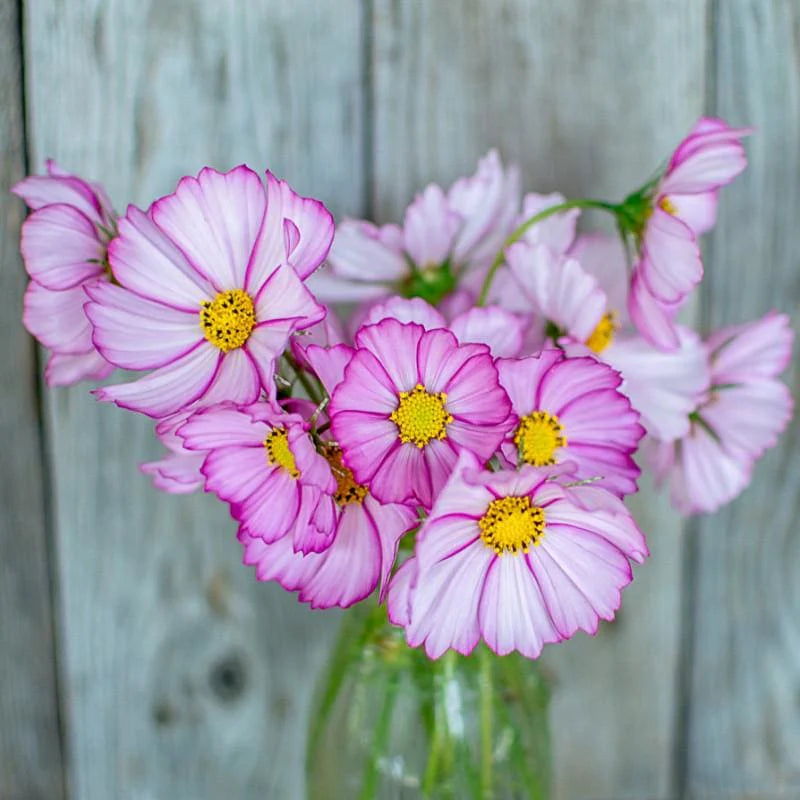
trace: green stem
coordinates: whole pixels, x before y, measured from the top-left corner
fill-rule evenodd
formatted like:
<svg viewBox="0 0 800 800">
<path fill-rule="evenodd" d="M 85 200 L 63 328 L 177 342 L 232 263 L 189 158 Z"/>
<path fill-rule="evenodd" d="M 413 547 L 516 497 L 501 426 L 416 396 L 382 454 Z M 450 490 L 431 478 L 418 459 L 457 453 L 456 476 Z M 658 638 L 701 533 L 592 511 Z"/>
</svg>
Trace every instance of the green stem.
<svg viewBox="0 0 800 800">
<path fill-rule="evenodd" d="M 493 654 L 485 647 L 481 647 L 479 652 L 480 666 L 480 708 L 481 730 L 481 787 L 483 800 L 488 800 L 493 797 L 492 777 L 493 763 L 493 693 L 492 662 Z"/>
<path fill-rule="evenodd" d="M 319 389 L 313 385 L 304 369 L 287 350 L 283 355 L 286 362 L 290 367 L 298 380 L 308 395 L 309 399 L 318 405 L 322 402 L 322 395 Z"/>
<path fill-rule="evenodd" d="M 380 761 L 386 754 L 386 746 L 391 727 L 392 715 L 399 685 L 399 673 L 394 671 L 386 688 L 386 692 L 374 733 L 374 737 L 369 759 L 366 768 L 359 800 L 375 800 L 377 784 L 379 777 L 379 769 Z"/>
<path fill-rule="evenodd" d="M 452 651 L 448 651 L 432 666 L 433 676 L 432 692 L 434 704 L 434 721 L 433 738 L 422 784 L 422 797 L 434 797 L 434 792 L 445 789 L 441 779 L 451 772 L 453 764 L 453 743 L 446 708 L 446 695 L 448 683 L 454 679 L 456 654 Z"/>
<path fill-rule="evenodd" d="M 545 219 L 555 214 L 575 208 L 591 208 L 600 209 L 618 215 L 620 206 L 605 201 L 587 198 L 571 200 L 542 210 L 519 225 L 506 239 L 489 268 L 476 303 L 478 307 L 483 306 L 487 299 L 489 290 L 497 270 L 505 262 L 505 252 L 508 247 L 521 239 L 532 226 Z"/>
</svg>

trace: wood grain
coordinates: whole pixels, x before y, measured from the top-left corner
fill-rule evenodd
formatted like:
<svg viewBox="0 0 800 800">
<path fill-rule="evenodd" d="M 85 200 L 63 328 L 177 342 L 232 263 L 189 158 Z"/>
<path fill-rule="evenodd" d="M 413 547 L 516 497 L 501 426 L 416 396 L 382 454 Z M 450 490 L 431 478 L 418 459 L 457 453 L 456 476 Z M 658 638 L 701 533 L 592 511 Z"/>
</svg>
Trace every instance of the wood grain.
<svg viewBox="0 0 800 800">
<path fill-rule="evenodd" d="M 397 219 L 414 192 L 430 180 L 447 181 L 471 171 L 479 155 L 496 145 L 506 159 L 521 163 L 527 190 L 561 190 L 569 196 L 599 196 L 614 200 L 645 180 L 703 110 L 707 4 L 703 2 L 612 2 L 556 3 L 510 0 L 494 3 L 461 0 L 444 4 L 403 3 L 377 0 L 374 23 L 374 199 L 380 220 Z M 551 718 L 555 752 L 555 796 L 562 798 L 671 797 L 674 791 L 671 771 L 676 671 L 679 654 L 682 527 L 665 500 L 646 490 L 633 504 L 651 544 L 652 559 L 637 572 L 616 624 L 604 626 L 594 641 L 584 636 L 546 652 L 545 661 L 555 676 Z"/>
<path fill-rule="evenodd" d="M 63 796 L 62 758 L 58 722 L 52 611 L 46 545 L 45 486 L 39 423 L 35 345 L 21 326 L 22 296 L 27 279 L 18 254 L 19 228 L 25 213 L 23 204 L 6 190 L 25 175 L 21 49 L 17 2 L 0 4 L 0 305 L 0 374 L 4 375 L 0 416 L 0 441 L 4 450 L 0 468 L 0 660 L 0 797 L 4 800 L 54 800 Z"/>
<path fill-rule="evenodd" d="M 312 613 L 275 585 L 260 585 L 243 566 L 234 526 L 223 505 L 210 497 L 170 497 L 158 494 L 135 466 L 158 453 L 148 420 L 94 403 L 84 387 L 48 393 L 48 436 L 53 466 L 66 702 L 64 719 L 70 754 L 70 796 L 84 800 L 116 798 L 302 798 L 304 739 L 311 689 L 339 619 L 335 613 Z M 34 168 L 53 155 L 67 168 L 106 183 L 119 211 L 129 199 L 142 204 L 173 189 L 180 174 L 194 174 L 206 163 L 222 169 L 244 161 L 288 178 L 298 190 L 325 198 L 336 213 L 361 214 L 364 195 L 362 117 L 361 9 L 358 0 L 326 4 L 272 0 L 245 3 L 155 0 L 151 2 L 30 0 L 25 5 L 30 120 Z"/>
<path fill-rule="evenodd" d="M 800 514 L 800 451 L 796 423 L 779 445 L 756 466 L 753 483 L 735 503 L 697 524 L 698 560 L 688 737 L 686 788 L 692 797 L 800 797 L 800 615 L 800 540 L 797 521 Z M 757 318 L 772 306 L 791 315 L 796 329 L 800 318 L 800 239 L 797 234 L 800 210 L 800 7 L 790 0 L 739 0 L 717 4 L 714 110 L 734 124 L 751 124 L 757 129 L 746 145 L 750 162 L 748 170 L 723 192 L 719 223 L 713 238 L 704 290 L 704 324 L 709 327 Z M 798 396 L 796 359 L 788 377 L 794 396 Z"/>
</svg>

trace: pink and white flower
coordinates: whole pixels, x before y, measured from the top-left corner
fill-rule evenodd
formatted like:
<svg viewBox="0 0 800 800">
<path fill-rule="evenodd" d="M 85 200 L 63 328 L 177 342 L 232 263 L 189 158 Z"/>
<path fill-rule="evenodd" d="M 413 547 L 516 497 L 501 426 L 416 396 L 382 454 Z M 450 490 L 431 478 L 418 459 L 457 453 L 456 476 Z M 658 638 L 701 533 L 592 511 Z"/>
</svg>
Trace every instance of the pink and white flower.
<svg viewBox="0 0 800 800">
<path fill-rule="evenodd" d="M 193 405 L 229 401 L 244 404 L 254 402 L 262 392 L 274 396 L 274 365 L 292 333 L 318 323 L 326 314 L 301 281 L 323 261 L 333 233 L 332 217 L 320 202 L 295 195 L 288 186 L 268 173 L 266 191 L 258 175 L 243 165 L 223 174 L 205 167 L 196 178 L 182 178 L 175 192 L 155 202 L 147 214 L 132 206 L 119 222 L 119 235 L 108 248 L 111 267 L 119 286 L 104 284 L 86 289 L 91 298 L 86 310 L 94 327 L 94 343 L 108 361 L 127 369 L 154 371 L 138 380 L 101 389 L 98 398 L 160 419 Z"/>
<path fill-rule="evenodd" d="M 774 446 L 791 418 L 793 403 L 788 388 L 776 378 L 789 362 L 793 337 L 788 318 L 781 314 L 771 313 L 756 322 L 721 329 L 713 334 L 706 343 L 711 373 L 711 387 L 705 399 L 689 414 L 687 434 L 676 442 L 652 441 L 645 451 L 658 482 L 669 482 L 671 501 L 684 514 L 714 511 L 740 494 L 750 481 L 754 463 L 769 448 Z"/>
<path fill-rule="evenodd" d="M 352 473 L 344 462 L 341 449 L 324 435 L 318 450 L 326 461 L 336 483 L 334 532 L 332 544 L 322 552 L 305 554 L 296 552 L 288 536 L 269 544 L 243 528 L 239 530 L 239 539 L 244 548 L 244 563 L 255 566 L 258 580 L 275 580 L 289 591 L 299 591 L 299 601 L 310 603 L 312 608 L 347 607 L 365 598 L 380 584 L 382 595 L 395 560 L 399 539 L 416 523 L 417 511 L 405 505 L 379 503 L 368 491 L 367 487 L 356 483 Z M 329 395 L 341 381 L 345 368 L 353 353 L 353 349 L 341 344 L 328 348 L 310 343 L 302 353 L 303 360 L 315 373 Z M 316 423 L 324 425 L 326 421 L 322 411 Z"/>
<path fill-rule="evenodd" d="M 33 280 L 51 290 L 64 290 L 95 280 L 104 273 L 107 245 L 115 230 L 115 215 L 105 192 L 101 186 L 86 181 L 63 170 L 53 160 L 47 160 L 47 175 L 29 176 L 11 188 L 33 211 L 22 226 L 21 249 L 27 272 Z"/>
<path fill-rule="evenodd" d="M 674 316 L 688 295 L 701 280 L 704 271 L 696 237 L 711 228 L 715 221 L 718 191 L 746 168 L 746 158 L 740 139 L 751 131 L 746 128 L 731 128 L 722 119 L 702 118 L 674 152 L 664 174 L 655 189 L 649 191 L 646 198 L 645 219 L 636 223 L 641 229 L 633 231 L 638 242 L 639 258 L 634 270 L 628 307 L 632 319 L 643 336 L 654 345 L 666 350 L 678 348 L 679 342 L 674 327 Z"/>
<path fill-rule="evenodd" d="M 344 459 L 359 483 L 365 484 L 380 502 L 418 502 L 429 508 L 455 463 L 459 452 L 465 448 L 484 460 L 490 458 L 505 435 L 510 407 L 487 346 L 476 344 L 460 345 L 453 334 L 444 328 L 427 331 L 420 325 L 386 318 L 379 323 L 361 328 L 356 336 L 356 352 L 345 369 L 344 378 L 332 395 L 330 410 L 334 438 L 342 447 Z"/>
<path fill-rule="evenodd" d="M 27 289 L 24 302 L 23 322 L 28 331 L 51 352 L 45 372 L 45 379 L 50 386 L 70 385 L 85 379 L 98 380 L 107 376 L 114 368 L 96 350 L 92 341 L 90 325 L 83 308 L 87 298 L 83 288 L 109 279 L 107 264 L 107 246 L 115 230 L 115 215 L 104 190 L 99 185 L 90 183 L 61 169 L 51 160 L 47 161 L 47 175 L 29 176 L 11 189 L 33 210 L 22 226 L 21 249 L 26 268 L 32 280 Z"/>
<path fill-rule="evenodd" d="M 526 466 L 517 472 L 483 472 L 474 456 L 464 453 L 418 534 L 414 555 L 393 578 L 388 597 L 389 619 L 404 626 L 409 646 L 424 646 L 429 658 L 439 658 L 448 648 L 469 655 L 481 637 L 494 652 L 503 655 L 516 650 L 530 658 L 538 657 L 544 644 L 565 640 L 581 630 L 594 635 L 601 619 L 612 620 L 621 602 L 621 590 L 632 581 L 630 559 L 641 563 L 648 554 L 647 543 L 621 501 L 601 488 L 589 486 L 568 488 L 549 479 L 553 471 Z"/>
<path fill-rule="evenodd" d="M 497 366 L 501 384 L 510 398 L 514 414 L 514 425 L 504 441 L 502 452 L 510 464 L 527 464 L 538 467 L 567 462 L 572 464 L 572 474 L 576 480 L 596 479 L 598 484 L 620 496 L 635 492 L 640 471 L 632 457 L 645 430 L 639 423 L 639 414 L 632 407 L 629 399 L 619 389 L 622 379 L 616 371 L 590 357 L 566 358 L 560 350 L 545 350 L 539 356 L 520 359 L 498 359 Z"/>
<path fill-rule="evenodd" d="M 232 516 L 239 521 L 245 534 L 272 543 L 288 536 L 294 552 L 322 552 L 330 545 L 335 534 L 335 513 L 333 496 L 337 490 L 337 484 L 326 461 L 316 450 L 309 436 L 307 423 L 300 415 L 283 413 L 267 403 L 256 403 L 245 408 L 227 404 L 214 406 L 194 413 L 177 431 L 187 450 L 206 453 L 200 470 L 205 478 L 205 489 L 229 503 Z"/>
<path fill-rule="evenodd" d="M 492 150 L 480 161 L 475 175 L 457 180 L 447 192 L 432 183 L 421 192 L 406 210 L 403 227 L 392 225 L 377 226 L 365 221 L 348 219 L 339 224 L 328 262 L 330 271 L 322 271 L 313 279 L 313 289 L 318 296 L 329 301 L 375 300 L 396 291 L 407 296 L 417 295 L 434 298 L 436 302 L 455 288 L 455 276 L 487 267 L 512 228 L 519 204 L 519 176 L 516 168 L 504 168 L 496 151 Z"/>
</svg>

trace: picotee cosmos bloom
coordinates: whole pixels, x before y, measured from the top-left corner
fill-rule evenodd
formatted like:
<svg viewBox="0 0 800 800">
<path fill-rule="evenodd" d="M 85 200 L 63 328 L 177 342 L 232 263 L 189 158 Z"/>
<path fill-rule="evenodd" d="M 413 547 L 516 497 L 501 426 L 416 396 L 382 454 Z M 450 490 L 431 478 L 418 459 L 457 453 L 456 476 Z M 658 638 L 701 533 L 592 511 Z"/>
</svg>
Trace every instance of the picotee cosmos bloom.
<svg viewBox="0 0 800 800">
<path fill-rule="evenodd" d="M 196 178 L 183 178 L 174 193 L 155 202 L 147 214 L 132 206 L 119 223 L 119 235 L 108 248 L 111 268 L 118 285 L 104 284 L 87 289 L 92 301 L 87 307 L 97 348 L 110 362 L 127 369 L 154 371 L 130 383 L 106 387 L 97 391 L 98 398 L 160 419 L 194 404 L 208 405 L 221 401 L 253 403 L 262 392 L 274 396 L 274 365 L 292 332 L 318 323 L 326 314 L 301 281 L 325 258 L 333 232 L 332 218 L 321 203 L 298 196 L 268 173 L 266 190 L 258 176 L 244 165 L 224 174 L 206 167 Z"/>
</svg>

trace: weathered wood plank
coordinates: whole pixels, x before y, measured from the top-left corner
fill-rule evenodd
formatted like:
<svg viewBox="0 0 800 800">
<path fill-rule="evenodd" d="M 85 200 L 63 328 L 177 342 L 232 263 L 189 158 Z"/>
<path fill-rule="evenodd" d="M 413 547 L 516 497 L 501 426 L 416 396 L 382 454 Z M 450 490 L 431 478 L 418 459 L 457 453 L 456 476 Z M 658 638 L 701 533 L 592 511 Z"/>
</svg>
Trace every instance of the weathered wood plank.
<svg viewBox="0 0 800 800">
<path fill-rule="evenodd" d="M 37 392 L 37 369 L 34 344 L 20 324 L 22 299 L 26 278 L 18 253 L 19 228 L 25 213 L 23 205 L 6 190 L 24 176 L 25 166 L 21 53 L 18 3 L 10 1 L 0 5 L 0 305 L 0 374 L 4 375 L 0 422 L 0 436 L 4 455 L 0 467 L 0 677 L 0 797 L 10 800 L 42 800 L 63 797 L 62 757 L 58 725 L 54 632 L 47 559 L 44 478 Z"/>
<path fill-rule="evenodd" d="M 70 748 L 70 790 L 74 798 L 301 798 L 304 737 L 311 688 L 338 620 L 336 614 L 309 611 L 276 586 L 257 585 L 251 572 L 241 567 L 235 528 L 222 505 L 210 498 L 160 496 L 134 466 L 157 453 L 147 420 L 93 402 L 84 388 L 48 393 L 63 626 L 63 675 L 68 698 L 64 721 Z M 359 0 L 327 4 L 265 0 L 249 3 L 173 1 L 115 2 L 32 0 L 26 3 L 26 44 L 34 167 L 50 154 L 70 169 L 105 182 L 120 209 L 127 200 L 143 203 L 171 190 L 180 174 L 193 174 L 207 162 L 222 169 L 243 161 L 286 177 L 300 190 L 328 200 L 335 212 L 363 213 L 361 11 Z"/>
<path fill-rule="evenodd" d="M 686 784 L 691 797 L 796 797 L 800 795 L 800 628 L 800 595 L 797 591 L 800 554 L 797 520 L 800 513 L 800 452 L 796 423 L 778 448 L 757 465 L 752 485 L 739 499 L 718 514 L 699 520 L 695 632 L 692 671 Z M 738 0 L 717 4 L 714 110 L 735 124 L 753 124 L 757 130 L 747 143 L 750 169 L 723 193 L 720 220 L 713 238 L 704 295 L 704 323 L 709 327 L 752 319 L 773 307 L 791 314 L 796 326 L 800 319 L 800 286 L 798 282 L 800 193 L 800 6 L 790 0 Z M 796 361 L 789 382 L 797 397 Z"/>
<path fill-rule="evenodd" d="M 633 2 L 624 0 L 557 4 L 544 0 L 460 1 L 445 3 L 407 3 L 376 0 L 374 20 L 374 200 L 380 220 L 396 219 L 413 194 L 429 180 L 446 182 L 471 170 L 478 156 L 492 146 L 522 165 L 526 188 L 548 191 L 558 188 L 570 195 L 621 197 L 655 169 L 703 110 L 707 3 L 693 0 Z M 616 624 L 604 626 L 595 641 L 582 637 L 547 652 L 545 659 L 557 680 L 551 717 L 555 751 L 555 795 L 566 798 L 670 797 L 674 793 L 671 778 L 676 667 L 679 652 L 682 528 L 666 501 L 646 492 L 633 504 L 643 527 L 649 534 L 653 556 L 639 571 Z"/>
</svg>

